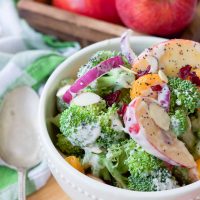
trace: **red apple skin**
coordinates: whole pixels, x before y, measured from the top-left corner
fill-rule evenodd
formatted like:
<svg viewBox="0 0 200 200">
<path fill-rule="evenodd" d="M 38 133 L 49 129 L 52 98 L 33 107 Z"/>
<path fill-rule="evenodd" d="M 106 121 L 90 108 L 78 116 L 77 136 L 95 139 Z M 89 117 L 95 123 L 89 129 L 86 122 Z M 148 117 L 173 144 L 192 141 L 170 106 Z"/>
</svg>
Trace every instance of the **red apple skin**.
<svg viewBox="0 0 200 200">
<path fill-rule="evenodd" d="M 121 19 L 125 25 L 137 31 L 149 34 L 160 36 L 168 36 L 173 35 L 182 31 L 191 21 L 193 17 L 197 4 L 197 0 L 116 0 L 116 6 Z"/>
<path fill-rule="evenodd" d="M 116 0 L 53 0 L 52 3 L 55 6 L 59 8 L 64 9 L 68 11 L 80 14 L 94 18 L 99 19 L 110 22 L 115 23 L 121 23 L 121 21 L 116 9 Z"/>
</svg>

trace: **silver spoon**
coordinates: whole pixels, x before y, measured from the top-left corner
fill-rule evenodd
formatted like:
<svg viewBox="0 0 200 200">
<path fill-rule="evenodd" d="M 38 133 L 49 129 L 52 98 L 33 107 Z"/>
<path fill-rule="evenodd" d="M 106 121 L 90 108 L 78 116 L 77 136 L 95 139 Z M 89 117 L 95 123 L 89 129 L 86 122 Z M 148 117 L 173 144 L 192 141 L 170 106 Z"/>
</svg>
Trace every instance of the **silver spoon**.
<svg viewBox="0 0 200 200">
<path fill-rule="evenodd" d="M 2 106 L 0 110 L 0 156 L 11 168 L 17 169 L 18 173 L 18 200 L 26 200 L 25 187 L 26 170 L 34 166 L 40 162 L 39 147 L 39 143 L 38 139 L 39 131 L 37 119 L 38 112 L 39 98 L 35 92 L 35 91 L 28 87 L 24 86 L 15 89 L 6 95 L 3 101 Z"/>
</svg>

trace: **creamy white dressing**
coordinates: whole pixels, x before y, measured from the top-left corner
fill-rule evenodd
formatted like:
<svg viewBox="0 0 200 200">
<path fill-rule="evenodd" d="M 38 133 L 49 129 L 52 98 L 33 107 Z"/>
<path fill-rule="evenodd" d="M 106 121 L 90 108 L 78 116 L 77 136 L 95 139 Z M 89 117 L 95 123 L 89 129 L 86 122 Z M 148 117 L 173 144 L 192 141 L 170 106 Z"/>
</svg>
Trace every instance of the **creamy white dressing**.
<svg viewBox="0 0 200 200">
<path fill-rule="evenodd" d="M 112 124 L 111 125 L 112 129 L 116 131 L 123 131 L 124 128 L 123 127 L 122 123 L 117 114 L 116 115 L 112 115 L 110 118 Z"/>
<path fill-rule="evenodd" d="M 92 152 L 98 154 L 102 152 L 102 150 L 96 145 L 92 146 L 94 145 L 82 148 L 86 151 L 85 152 L 87 151 Z"/>
<path fill-rule="evenodd" d="M 162 175 L 160 171 L 157 171 L 156 174 L 157 177 L 153 179 L 153 184 L 155 185 L 156 189 L 156 191 L 160 191 L 173 189 L 179 187 L 177 184 L 176 180 L 175 180 L 170 177 L 166 177 L 165 181 L 162 180 Z"/>
<path fill-rule="evenodd" d="M 72 134 L 69 138 L 70 142 L 74 145 L 76 145 L 76 143 L 81 144 L 82 147 L 90 146 L 90 145 L 94 144 L 98 137 L 100 136 L 101 132 L 101 128 L 98 123 L 95 123 L 91 124 L 81 125 L 76 129 L 76 133 Z"/>
<path fill-rule="evenodd" d="M 99 155 L 94 154 L 89 150 L 87 149 L 85 152 L 85 156 L 83 160 L 83 164 L 85 163 L 91 165 L 93 169 L 93 175 L 97 175 L 97 176 L 99 175 L 99 171 L 105 167 L 103 163 L 101 161 Z"/>
</svg>

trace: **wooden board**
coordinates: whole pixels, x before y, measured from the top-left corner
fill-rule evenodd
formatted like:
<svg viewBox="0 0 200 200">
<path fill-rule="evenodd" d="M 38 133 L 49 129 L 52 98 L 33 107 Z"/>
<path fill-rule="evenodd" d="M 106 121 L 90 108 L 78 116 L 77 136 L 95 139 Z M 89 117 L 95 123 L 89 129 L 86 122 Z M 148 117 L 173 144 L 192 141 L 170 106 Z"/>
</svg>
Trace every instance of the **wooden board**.
<svg viewBox="0 0 200 200">
<path fill-rule="evenodd" d="M 41 3 L 39 2 L 44 1 L 50 1 L 48 0 L 21 0 L 18 4 L 19 13 L 21 17 L 25 18 L 31 26 L 44 33 L 54 35 L 61 39 L 66 40 L 75 40 L 80 42 L 82 46 L 86 46 L 91 43 L 114 37 L 119 37 L 127 28 L 123 26 L 114 24 L 84 16 L 72 13 L 59 9 L 47 4 Z M 179 37 L 184 38 L 191 39 L 196 41 L 200 41 L 200 3 L 199 5 L 196 14 L 192 23 Z M 134 35 L 143 35 L 140 33 L 134 32 L 133 36 Z"/>
<path fill-rule="evenodd" d="M 53 177 L 51 177 L 48 182 L 43 188 L 36 192 L 32 195 L 27 198 L 27 200 L 71 200 L 64 192 L 57 183 Z"/>
<path fill-rule="evenodd" d="M 76 14 L 65 11 L 46 4 L 41 3 L 31 0 L 21 0 L 18 4 L 19 13 L 21 17 L 26 19 L 31 26 L 44 33 L 49 34 L 55 35 L 62 39 L 66 40 L 77 40 L 86 46 L 87 44 L 111 38 L 120 36 L 123 32 L 127 30 L 127 28 L 122 26 L 110 23 Z M 140 33 L 134 32 L 134 35 L 141 35 Z"/>
</svg>

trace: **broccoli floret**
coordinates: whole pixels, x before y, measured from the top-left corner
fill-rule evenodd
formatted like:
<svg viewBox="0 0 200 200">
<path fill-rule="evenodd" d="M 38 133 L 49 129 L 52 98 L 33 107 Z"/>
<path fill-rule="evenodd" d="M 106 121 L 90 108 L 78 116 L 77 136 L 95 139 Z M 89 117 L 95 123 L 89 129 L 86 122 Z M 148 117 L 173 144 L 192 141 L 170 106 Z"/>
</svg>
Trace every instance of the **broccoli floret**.
<svg viewBox="0 0 200 200">
<path fill-rule="evenodd" d="M 128 177 L 128 189 L 136 191 L 142 191 L 146 192 L 151 191 L 155 191 L 154 184 L 153 186 L 152 176 L 146 176 L 145 178 L 140 176 L 136 176 L 130 175 L 132 176 Z"/>
<path fill-rule="evenodd" d="M 131 142 L 131 140 L 126 144 L 125 145 L 125 150 L 128 156 L 129 157 L 125 160 L 125 164 L 127 164 L 129 171 L 131 175 L 128 180 L 128 185 L 129 189 L 137 191 L 158 191 L 170 189 L 177 187 L 177 183 L 175 179 L 172 175 L 170 171 L 166 168 L 162 161 L 157 158 L 146 152 L 138 145 L 132 140 Z"/>
<path fill-rule="evenodd" d="M 96 93 L 100 95 L 101 96 L 123 88 L 129 88 L 131 87 L 131 83 L 133 82 L 135 78 L 134 74 L 121 68 L 117 68 L 112 70 L 103 76 L 99 78 L 87 87 L 84 91 L 88 91 Z M 91 57 L 88 63 L 84 65 L 80 68 L 77 76 L 80 77 L 82 76 L 91 69 L 103 61 L 115 56 L 120 55 L 120 53 L 119 52 L 111 51 L 99 51 Z M 123 60 L 126 67 L 130 67 L 125 57 L 121 55 Z"/>
<path fill-rule="evenodd" d="M 91 69 L 103 61 L 104 61 L 115 56 L 120 55 L 120 53 L 115 51 L 99 51 L 93 55 L 89 60 L 88 63 L 80 67 L 79 71 L 78 72 L 77 77 L 81 77 L 82 76 Z"/>
<path fill-rule="evenodd" d="M 80 106 L 72 105 L 61 114 L 60 123 L 60 130 L 68 139 L 73 145 L 79 146 L 83 148 L 86 147 L 91 147 L 96 146 L 104 150 L 106 150 L 109 145 L 113 143 L 116 143 L 125 137 L 125 133 L 122 129 L 121 121 L 116 117 L 118 117 L 117 113 L 117 107 L 114 106 L 107 109 L 105 101 L 101 100 L 99 103 L 87 106 Z M 119 123 L 114 127 L 113 121 Z"/>
<path fill-rule="evenodd" d="M 173 132 L 177 135 L 175 136 L 179 137 L 185 133 L 187 131 L 188 127 L 188 121 L 187 116 L 185 112 L 186 111 L 180 110 L 176 110 L 174 114 L 171 117 L 171 125 Z"/>
<path fill-rule="evenodd" d="M 134 74 L 125 70 L 121 68 L 117 68 L 112 70 L 105 75 L 99 78 L 96 83 L 93 87 L 99 95 L 106 94 L 107 94 L 114 91 L 119 90 L 123 88 L 131 88 L 132 82 L 133 82 L 135 78 Z"/>
<path fill-rule="evenodd" d="M 106 149 L 112 144 L 117 143 L 124 139 L 125 139 L 126 135 L 124 131 L 123 132 L 123 127 L 122 123 L 119 118 L 117 112 L 118 108 L 113 104 L 113 106 L 108 108 L 107 112 L 102 113 L 99 117 L 99 123 L 101 127 L 101 134 L 97 141 L 98 146 L 102 147 L 102 148 Z"/>
<path fill-rule="evenodd" d="M 167 190 L 179 187 L 176 180 L 168 170 L 164 168 L 160 168 L 160 169 L 153 171 L 149 174 L 148 174 L 144 177 L 143 177 L 139 175 L 131 175 L 128 180 L 128 188 L 135 191 L 158 191 Z"/>
<path fill-rule="evenodd" d="M 67 156 L 74 155 L 78 157 L 81 157 L 82 156 L 84 152 L 81 148 L 77 146 L 73 146 L 67 139 L 66 136 L 65 136 L 62 134 L 58 134 L 57 137 L 57 145 L 58 147 L 61 151 L 63 153 Z"/>
<path fill-rule="evenodd" d="M 60 121 L 59 123 L 61 114 L 57 114 L 56 116 L 49 119 L 49 123 L 50 122 L 56 126 L 58 129 L 60 126 Z"/>
<path fill-rule="evenodd" d="M 106 111 L 106 105 L 105 101 L 102 100 L 101 102 L 87 106 L 82 106 L 70 105 L 70 107 L 63 112 L 62 113 L 60 119 L 60 130 L 68 139 L 73 145 L 83 147 L 89 146 L 93 144 L 99 136 L 101 129 L 99 125 L 98 119 L 101 114 L 105 109 Z M 93 134 L 93 130 L 97 132 L 97 135 Z"/>
<path fill-rule="evenodd" d="M 124 147 L 125 149 L 125 151 L 128 156 L 126 160 L 125 159 L 125 163 L 128 167 L 130 173 L 135 176 L 137 175 L 141 175 L 141 174 L 145 175 L 149 174 L 153 171 L 157 170 L 162 167 L 163 167 L 163 162 L 157 158 L 148 153 L 142 149 L 139 145 L 134 142 L 134 140 L 129 140 L 128 143 L 126 143 Z"/>
<path fill-rule="evenodd" d="M 194 113 L 195 109 L 199 108 L 200 106 L 200 92 L 197 86 L 191 83 L 190 81 L 186 80 L 181 80 L 183 79 L 172 77 L 174 78 L 169 78 L 169 82 L 168 83 L 171 93 L 170 108 L 170 112 L 173 113 L 174 113 L 177 107 L 178 107 L 185 111 L 186 113 L 187 114 Z"/>
<path fill-rule="evenodd" d="M 174 188 L 178 186 L 175 179 L 168 170 L 165 166 L 162 161 L 144 151 L 144 150 L 131 139 L 128 139 L 120 143 L 112 145 L 108 150 L 106 157 L 108 162 L 111 167 L 107 166 L 111 175 L 116 179 L 117 185 L 121 185 L 121 186 L 132 190 L 139 191 L 156 191 Z"/>
</svg>

